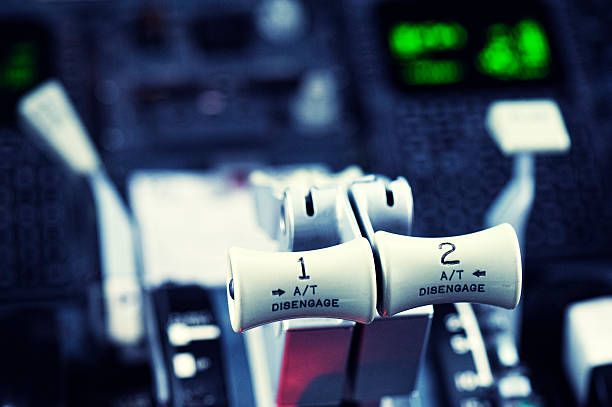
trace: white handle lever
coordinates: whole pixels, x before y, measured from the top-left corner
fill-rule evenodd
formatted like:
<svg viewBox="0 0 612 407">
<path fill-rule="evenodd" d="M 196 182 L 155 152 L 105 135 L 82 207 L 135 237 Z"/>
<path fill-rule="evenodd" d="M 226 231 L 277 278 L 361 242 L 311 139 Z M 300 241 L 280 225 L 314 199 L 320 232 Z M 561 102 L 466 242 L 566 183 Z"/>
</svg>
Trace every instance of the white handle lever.
<svg viewBox="0 0 612 407">
<path fill-rule="evenodd" d="M 463 302 L 474 302 L 498 306 L 511 309 L 517 305 L 520 297 L 522 277 L 521 257 L 518 240 L 514 229 L 507 223 L 486 230 L 461 236 L 437 238 L 421 238 L 397 235 L 381 231 L 375 233 L 375 239 L 382 277 L 382 296 L 379 300 L 379 312 L 383 315 L 392 315 L 405 310 L 428 304 Z"/>
<path fill-rule="evenodd" d="M 229 260 L 227 293 L 232 328 L 237 332 L 270 322 L 292 318 L 309 317 L 324 317 L 345 319 L 365 323 L 371 322 L 376 314 L 376 278 L 373 254 L 369 242 L 364 238 L 359 238 L 333 247 L 309 251 L 268 253 L 232 247 L 229 252 Z"/>
<path fill-rule="evenodd" d="M 90 140 L 87 132 L 61 84 L 55 80 L 50 80 L 41 85 L 23 97 L 19 103 L 18 110 L 21 121 L 30 133 L 39 139 L 64 161 L 74 172 L 81 174 L 90 175 L 100 168 L 101 163 L 97 153 Z"/>
</svg>

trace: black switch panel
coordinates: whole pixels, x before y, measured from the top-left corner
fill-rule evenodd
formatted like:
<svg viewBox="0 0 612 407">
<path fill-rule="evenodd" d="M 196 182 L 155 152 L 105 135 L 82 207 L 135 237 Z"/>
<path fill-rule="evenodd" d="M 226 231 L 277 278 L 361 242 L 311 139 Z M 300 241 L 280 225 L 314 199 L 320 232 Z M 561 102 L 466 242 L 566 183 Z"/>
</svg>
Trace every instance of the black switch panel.
<svg viewBox="0 0 612 407">
<path fill-rule="evenodd" d="M 227 406 L 228 402 L 221 342 L 221 330 L 216 321 L 207 291 L 200 287 L 192 285 L 187 286 L 167 285 L 156 290 L 153 294 L 154 303 L 160 339 L 167 371 L 173 405 L 177 407 L 218 406 Z"/>
</svg>

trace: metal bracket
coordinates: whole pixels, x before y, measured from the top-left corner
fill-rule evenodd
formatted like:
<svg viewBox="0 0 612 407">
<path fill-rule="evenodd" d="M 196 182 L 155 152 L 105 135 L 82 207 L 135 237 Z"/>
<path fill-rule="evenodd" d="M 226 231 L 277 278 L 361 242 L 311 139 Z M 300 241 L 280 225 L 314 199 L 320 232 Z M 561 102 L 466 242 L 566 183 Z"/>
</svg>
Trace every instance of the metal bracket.
<svg viewBox="0 0 612 407">
<path fill-rule="evenodd" d="M 299 188 L 290 188 L 286 190 L 281 208 L 279 241 L 281 250 L 292 251 L 312 250 L 337 245 L 361 237 L 358 225 L 350 206 L 345 188 L 341 186 L 335 186 L 319 187 L 315 186 L 309 189 Z"/>
<path fill-rule="evenodd" d="M 352 183 L 348 190 L 349 198 L 359 225 L 366 238 L 373 244 L 374 238 L 374 232 L 381 230 L 402 235 L 410 235 L 412 227 L 413 211 L 413 200 L 411 188 L 405 178 L 399 177 L 392 181 L 385 177 L 372 175 L 358 179 Z"/>
</svg>

